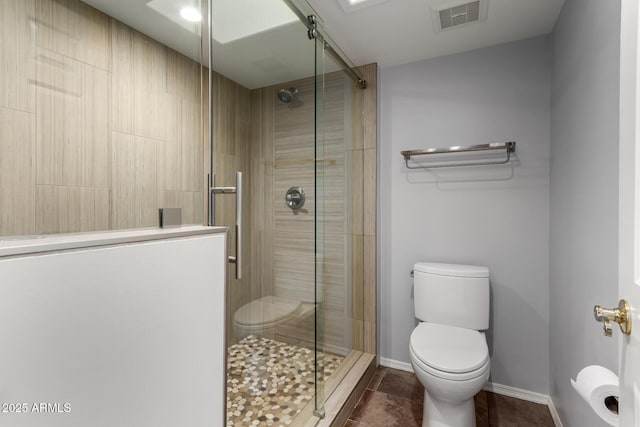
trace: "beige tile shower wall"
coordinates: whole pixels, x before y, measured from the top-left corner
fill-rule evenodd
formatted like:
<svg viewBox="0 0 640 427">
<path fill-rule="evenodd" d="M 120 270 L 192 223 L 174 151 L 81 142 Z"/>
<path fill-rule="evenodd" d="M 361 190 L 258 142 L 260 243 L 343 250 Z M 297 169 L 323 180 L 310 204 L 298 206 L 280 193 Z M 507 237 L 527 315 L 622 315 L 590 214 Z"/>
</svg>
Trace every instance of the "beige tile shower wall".
<svg viewBox="0 0 640 427">
<path fill-rule="evenodd" d="M 0 107 L 30 113 L 35 113 L 35 87 L 33 83 L 36 73 L 36 65 L 35 61 L 36 51 L 35 8 L 35 0 L 1 0 L 0 6 Z"/>
<path fill-rule="evenodd" d="M 354 121 L 352 128 L 352 142 L 350 180 L 352 189 L 361 189 L 354 193 L 351 202 L 352 238 L 353 242 L 352 293 L 352 311 L 353 317 L 352 332 L 354 349 L 373 354 L 376 353 L 376 242 L 376 198 L 377 184 L 376 180 L 377 98 L 377 64 L 370 64 L 358 68 L 369 85 L 365 90 L 352 89 L 352 117 Z"/>
<path fill-rule="evenodd" d="M 251 137 L 249 155 L 249 166 L 252 173 L 249 183 L 251 202 L 255 209 L 251 210 L 250 217 L 251 225 L 250 252 L 251 274 L 253 279 L 252 294 L 253 299 L 266 295 L 273 295 L 274 265 L 274 247 L 275 231 L 274 208 L 275 199 L 274 186 L 274 122 L 276 95 L 276 88 L 270 87 L 251 91 Z"/>
<path fill-rule="evenodd" d="M 257 208 L 252 211 L 252 251 L 253 279 L 261 286 L 253 291 L 253 299 L 265 295 L 276 295 L 312 304 L 315 298 L 315 231 L 314 214 L 315 185 L 314 82 L 311 78 L 252 91 L 252 113 L 251 168 L 254 174 L 251 183 L 252 202 Z M 317 166 L 324 174 L 324 204 L 318 207 L 322 212 L 320 223 L 325 267 L 321 274 L 324 308 L 324 342 L 332 349 L 350 349 L 350 329 L 344 326 L 350 322 L 348 280 L 347 272 L 351 257 L 348 252 L 351 246 L 348 213 L 349 209 L 347 171 L 350 160 L 348 149 L 351 119 L 344 115 L 350 101 L 350 82 L 340 72 L 326 77 L 322 126 L 325 131 Z M 312 316 L 309 321 L 278 328 L 277 339 L 301 345 L 313 346 L 314 324 Z M 285 191 L 292 186 L 302 186 L 307 196 L 305 207 L 295 213 L 285 205 Z M 279 101 L 276 94 L 280 87 L 295 87 L 299 90 L 294 100 L 287 104 Z"/>
<path fill-rule="evenodd" d="M 26 235 L 35 233 L 35 139 L 36 127 L 34 114 L 4 108 L 0 108 L 0 225 L 1 235 Z"/>
<path fill-rule="evenodd" d="M 200 65 L 77 0 L 1 0 L 0 5 L 0 228 L 0 235 L 69 232 L 152 226 L 157 225 L 157 207 L 182 207 L 184 223 L 203 223 L 203 135 L 201 127 L 201 93 Z"/>
</svg>

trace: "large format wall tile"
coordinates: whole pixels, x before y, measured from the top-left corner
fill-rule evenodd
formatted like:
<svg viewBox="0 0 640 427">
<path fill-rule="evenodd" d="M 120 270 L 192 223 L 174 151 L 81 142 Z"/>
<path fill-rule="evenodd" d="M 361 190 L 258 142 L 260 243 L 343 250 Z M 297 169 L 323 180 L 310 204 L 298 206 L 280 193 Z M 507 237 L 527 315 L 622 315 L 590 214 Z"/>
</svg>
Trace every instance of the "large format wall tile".
<svg viewBox="0 0 640 427">
<path fill-rule="evenodd" d="M 112 19 L 113 69 L 112 77 L 113 87 L 112 101 L 113 130 L 120 132 L 163 141 L 166 139 L 166 122 L 171 119 L 167 107 L 169 95 L 166 90 L 167 70 L 167 48 L 119 22 Z"/>
<path fill-rule="evenodd" d="M 180 123 L 181 131 L 180 130 L 181 160 L 181 189 L 185 191 L 196 191 L 202 188 L 203 165 L 201 160 L 203 155 L 201 131 L 200 109 L 200 105 L 191 101 L 181 99 L 181 112 L 177 119 Z"/>
<path fill-rule="evenodd" d="M 201 65 L 88 6 L 79 0 L 0 0 L 0 108 L 33 113 L 25 116 L 2 110 L 2 169 L 0 235 L 80 231 L 157 225 L 157 207 L 182 207 L 185 223 L 202 223 L 204 214 L 204 146 L 209 141 L 203 137 Z M 225 100 L 242 102 L 246 118 L 240 121 L 225 140 L 233 144 L 248 134 L 249 90 L 243 96 L 238 85 L 228 80 L 229 93 Z M 117 146 L 112 146 L 112 137 L 117 139 Z"/>
<path fill-rule="evenodd" d="M 164 173 L 165 185 L 166 190 L 187 191 L 201 191 L 204 171 L 203 166 L 204 146 L 203 148 L 200 104 L 181 98 L 168 95 L 169 101 L 166 106 L 168 119 L 166 123 L 166 132 L 165 157 L 166 161 Z"/>
<path fill-rule="evenodd" d="M 0 0 L 0 107 L 35 113 L 35 87 L 33 83 L 35 76 L 35 31 L 34 27 L 35 13 L 35 0 Z"/>
<path fill-rule="evenodd" d="M 110 225 L 110 188 L 101 188 L 38 185 L 36 195 L 37 214 L 36 221 L 36 233 L 41 234 L 48 234 L 108 230 Z"/>
<path fill-rule="evenodd" d="M 34 216 L 35 208 L 34 203 L 35 181 L 35 115 L 8 109 L 0 108 L 0 236 L 34 234 Z"/>
<path fill-rule="evenodd" d="M 36 0 L 36 18 L 38 46 L 51 50 L 90 65 L 106 70 L 110 70 L 110 18 L 106 15 L 78 0 Z"/>
<path fill-rule="evenodd" d="M 158 226 L 158 188 L 157 184 L 158 164 L 158 154 L 163 155 L 162 142 L 146 138 L 113 132 L 112 179 L 112 229 L 122 229 Z"/>
<path fill-rule="evenodd" d="M 109 164 L 110 150 L 109 99 L 110 78 L 107 72 L 44 49 L 38 49 L 37 82 L 37 126 L 38 184 L 106 187 L 110 186 L 110 168 Z"/>
<path fill-rule="evenodd" d="M 166 83 L 167 92 L 180 98 L 185 99 L 197 104 L 201 103 L 201 93 L 207 95 L 206 92 L 201 92 L 201 68 L 200 64 L 175 51 L 168 49 L 167 54 Z"/>
</svg>

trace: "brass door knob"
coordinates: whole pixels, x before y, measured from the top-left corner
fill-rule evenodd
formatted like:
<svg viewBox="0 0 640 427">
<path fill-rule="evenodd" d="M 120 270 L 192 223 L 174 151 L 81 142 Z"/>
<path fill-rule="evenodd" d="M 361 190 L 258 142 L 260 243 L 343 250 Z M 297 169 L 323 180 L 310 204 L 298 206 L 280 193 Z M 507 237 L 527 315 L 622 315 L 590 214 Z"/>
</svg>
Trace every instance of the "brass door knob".
<svg viewBox="0 0 640 427">
<path fill-rule="evenodd" d="M 596 321 L 603 322 L 604 335 L 611 337 L 612 335 L 612 331 L 611 322 L 615 322 L 619 324 L 620 330 L 626 335 L 630 335 L 632 327 L 631 318 L 631 311 L 629 303 L 625 300 L 621 299 L 617 308 L 611 309 L 604 308 L 598 305 L 594 306 L 594 316 Z"/>
</svg>

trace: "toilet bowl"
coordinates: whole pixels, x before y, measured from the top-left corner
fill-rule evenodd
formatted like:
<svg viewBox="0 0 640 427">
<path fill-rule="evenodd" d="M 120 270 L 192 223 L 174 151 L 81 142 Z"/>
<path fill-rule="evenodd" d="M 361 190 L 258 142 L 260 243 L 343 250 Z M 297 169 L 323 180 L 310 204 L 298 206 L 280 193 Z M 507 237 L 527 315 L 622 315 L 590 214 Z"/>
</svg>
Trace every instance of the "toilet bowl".
<svg viewBox="0 0 640 427">
<path fill-rule="evenodd" d="M 488 379 L 490 371 L 490 358 L 485 335 L 482 331 L 488 329 L 489 317 L 489 270 L 485 267 L 449 264 L 417 263 L 414 267 L 414 304 L 416 317 L 420 322 L 411 334 L 409 347 L 411 364 L 418 379 L 425 389 L 424 400 L 423 427 L 475 427 L 474 395 L 480 391 Z"/>
<path fill-rule="evenodd" d="M 271 296 L 263 296 L 240 307 L 234 314 L 234 331 L 236 338 L 241 339 L 250 335 L 273 338 L 277 327 L 290 323 L 295 323 L 307 318 L 314 314 L 314 305 L 281 297 Z"/>
<path fill-rule="evenodd" d="M 410 339 L 410 358 L 413 369 L 419 381 L 425 388 L 423 413 L 423 426 L 434 427 L 466 427 L 475 426 L 475 414 L 473 397 L 481 390 L 488 380 L 490 369 L 488 349 L 484 335 L 477 331 L 444 325 L 421 323 L 413 332 Z"/>
</svg>

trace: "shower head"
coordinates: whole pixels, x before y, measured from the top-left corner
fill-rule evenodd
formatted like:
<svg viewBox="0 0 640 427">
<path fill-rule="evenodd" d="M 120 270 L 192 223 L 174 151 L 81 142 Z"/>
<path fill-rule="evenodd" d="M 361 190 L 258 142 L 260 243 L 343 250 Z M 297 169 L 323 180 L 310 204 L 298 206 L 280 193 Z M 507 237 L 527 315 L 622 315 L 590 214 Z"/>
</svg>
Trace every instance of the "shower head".
<svg viewBox="0 0 640 427">
<path fill-rule="evenodd" d="M 290 87 L 292 88 L 284 89 L 284 88 L 279 90 L 277 94 L 277 95 L 281 102 L 287 103 L 291 102 L 296 94 L 298 93 L 298 89 L 295 87 Z"/>
</svg>

